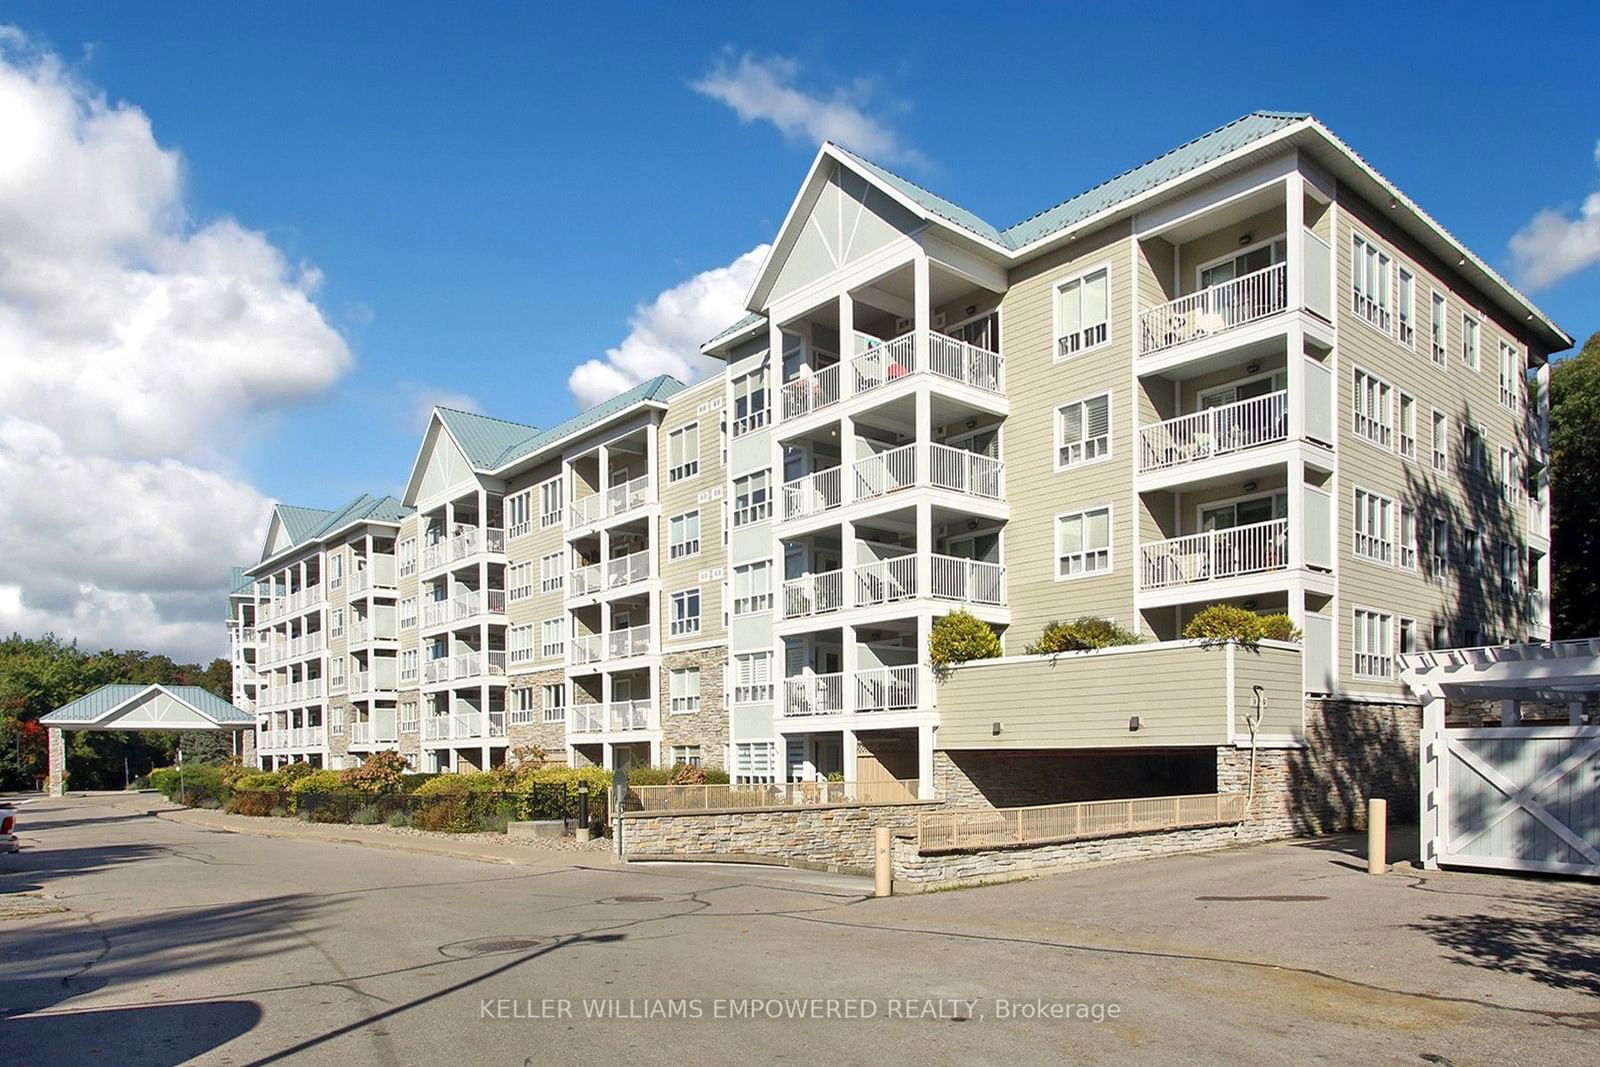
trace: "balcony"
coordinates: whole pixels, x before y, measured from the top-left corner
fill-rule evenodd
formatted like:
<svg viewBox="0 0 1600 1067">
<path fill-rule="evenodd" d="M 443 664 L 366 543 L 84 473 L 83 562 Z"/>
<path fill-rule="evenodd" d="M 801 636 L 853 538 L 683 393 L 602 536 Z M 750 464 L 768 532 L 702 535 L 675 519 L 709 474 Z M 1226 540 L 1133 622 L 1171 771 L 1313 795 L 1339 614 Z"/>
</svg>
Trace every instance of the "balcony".
<svg viewBox="0 0 1600 1067">
<path fill-rule="evenodd" d="M 423 570 L 432 570 L 469 559 L 483 553 L 504 554 L 506 536 L 504 528 L 486 527 L 469 527 L 454 535 L 423 545 L 421 558 Z"/>
<path fill-rule="evenodd" d="M 423 740 L 433 741 L 448 740 L 450 736 L 451 717 L 447 714 L 439 714 L 435 713 L 423 717 L 421 723 Z"/>
<path fill-rule="evenodd" d="M 914 710 L 919 706 L 920 668 L 914 664 L 858 670 L 851 676 L 840 673 L 802 675 L 785 678 L 783 712 L 784 717 L 803 717 L 838 714 L 846 711 L 865 712 L 892 710 Z"/>
<path fill-rule="evenodd" d="M 650 479 L 648 475 L 642 475 L 627 482 L 588 496 L 574 499 L 567 513 L 568 529 L 575 529 L 618 516 L 645 506 L 649 502 L 650 490 Z"/>
<path fill-rule="evenodd" d="M 854 566 L 849 583 L 845 583 L 842 571 L 821 572 L 785 581 L 783 588 L 783 619 L 794 619 L 830 614 L 844 609 L 871 607 L 902 602 L 926 595 L 933 599 L 999 607 L 1006 606 L 1004 565 L 934 553 L 929 558 L 931 590 L 924 595 L 915 552 Z"/>
<path fill-rule="evenodd" d="M 503 650 L 490 650 L 486 652 L 472 652 L 456 654 L 450 660 L 449 679 L 459 680 L 483 677 L 505 677 L 507 665 L 507 653 Z"/>
<path fill-rule="evenodd" d="M 815 616 L 840 611 L 844 606 L 844 583 L 842 569 L 803 576 L 783 583 L 783 618 L 788 619 Z"/>
<path fill-rule="evenodd" d="M 370 743 L 372 735 L 370 722 L 364 721 L 358 721 L 350 723 L 350 743 L 355 744 L 365 744 Z"/>
<path fill-rule="evenodd" d="M 854 461 L 850 466 L 850 502 L 871 501 L 913 488 L 928 488 L 994 501 L 1003 500 L 1003 464 L 999 459 L 936 443 L 928 444 L 926 461 L 919 460 L 920 446 L 915 443 L 895 447 Z M 818 515 L 839 508 L 846 502 L 842 489 L 842 467 L 833 467 L 802 476 L 783 485 L 783 519 L 787 521 Z"/>
<path fill-rule="evenodd" d="M 396 639 L 392 625 L 386 627 L 376 624 L 375 620 L 369 619 L 358 619 L 349 628 L 348 642 L 352 644 L 361 644 L 376 641 L 391 641 Z"/>
<path fill-rule="evenodd" d="M 918 705 L 920 668 L 914 664 L 856 671 L 854 678 L 854 709 L 859 712 L 870 711 L 915 709 Z"/>
<path fill-rule="evenodd" d="M 451 737 L 465 740 L 487 738 L 500 738 L 505 736 L 506 717 L 504 711 L 492 710 L 488 712 L 477 711 L 455 712 L 447 719 L 451 725 Z"/>
<path fill-rule="evenodd" d="M 1227 578 L 1286 570 L 1288 566 L 1288 519 L 1278 519 L 1149 543 L 1141 545 L 1140 590 L 1152 590 L 1201 584 Z"/>
<path fill-rule="evenodd" d="M 623 557 L 581 567 L 570 572 L 568 585 L 569 597 L 594 596 L 630 586 L 650 578 L 652 552 L 649 548 Z"/>
<path fill-rule="evenodd" d="M 1140 313 L 1140 356 L 1149 356 L 1194 341 L 1222 334 L 1288 310 L 1288 264 L 1281 262 L 1147 309 Z"/>
<path fill-rule="evenodd" d="M 606 649 L 608 657 L 612 659 L 621 659 L 650 654 L 654 646 L 654 633 L 652 625 L 644 624 L 638 626 L 612 631 L 606 635 Z"/>
<path fill-rule="evenodd" d="M 912 553 L 890 559 L 880 560 L 858 565 L 854 569 L 854 606 L 874 606 L 914 598 L 917 594 L 917 576 L 916 555 Z"/>
<path fill-rule="evenodd" d="M 829 408 L 850 397 L 866 394 L 889 384 L 922 374 L 1003 396 L 1003 361 L 1000 355 L 936 332 L 926 333 L 927 365 L 919 363 L 915 330 L 886 342 L 862 333 L 855 334 L 858 353 L 848 364 L 837 363 L 782 385 L 779 394 L 779 409 L 783 420 L 794 419 Z"/>
<path fill-rule="evenodd" d="M 354 597 L 375 589 L 394 589 L 396 585 L 396 572 L 395 557 L 391 555 L 377 555 L 372 558 L 366 566 L 356 569 L 350 577 L 349 586 L 349 596 Z"/>
<path fill-rule="evenodd" d="M 1288 392 L 1281 390 L 1141 427 L 1140 473 L 1160 471 L 1288 440 Z"/>
<path fill-rule="evenodd" d="M 783 485 L 783 518 L 787 520 L 802 518 L 832 510 L 842 506 L 842 468 L 836 467 L 804 475 Z"/>
<path fill-rule="evenodd" d="M 574 704 L 569 707 L 568 734 L 592 734 L 603 733 L 605 721 L 604 704 Z"/>
<path fill-rule="evenodd" d="M 653 702 L 648 700 L 626 700 L 624 701 L 613 701 L 605 705 L 605 715 L 608 729 L 613 732 L 622 732 L 647 730 L 651 728 Z"/>
<path fill-rule="evenodd" d="M 933 554 L 931 571 L 932 598 L 993 606 L 1004 606 L 1006 602 L 1005 581 L 1005 567 L 1000 564 L 971 559 Z"/>
</svg>

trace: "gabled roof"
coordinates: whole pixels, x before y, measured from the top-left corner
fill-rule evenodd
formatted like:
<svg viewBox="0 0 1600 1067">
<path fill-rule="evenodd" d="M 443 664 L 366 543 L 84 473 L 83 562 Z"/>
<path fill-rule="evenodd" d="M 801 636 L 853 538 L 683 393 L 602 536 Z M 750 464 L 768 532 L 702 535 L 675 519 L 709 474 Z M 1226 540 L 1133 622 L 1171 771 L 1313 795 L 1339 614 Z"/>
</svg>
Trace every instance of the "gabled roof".
<svg viewBox="0 0 1600 1067">
<path fill-rule="evenodd" d="M 204 719 L 220 727 L 254 725 L 253 716 L 203 688 L 191 685 L 127 684 L 110 684 L 99 688 L 41 717 L 39 723 L 48 727 L 90 726 L 107 721 L 122 709 L 155 693 L 164 693 L 184 705 Z"/>
<path fill-rule="evenodd" d="M 398 523 L 413 511 L 392 496 L 376 497 L 367 494 L 363 494 L 330 515 L 329 519 L 310 535 L 311 538 L 320 538 L 358 522 L 379 522 Z"/>
<path fill-rule="evenodd" d="M 315 534 L 335 513 L 324 509 L 307 508 L 278 504 L 275 508 L 292 543 L 299 544 Z"/>
<path fill-rule="evenodd" d="M 241 594 L 248 593 L 255 580 L 248 575 L 245 567 L 235 566 L 230 569 L 230 579 L 229 584 L 230 594 Z"/>
<path fill-rule="evenodd" d="M 474 468 L 489 469 L 493 467 L 497 458 L 539 434 L 537 427 L 450 408 L 436 407 L 436 412 L 450 434 Z"/>
<path fill-rule="evenodd" d="M 487 469 L 498 470 L 527 457 L 571 435 L 603 421 L 637 404 L 645 402 L 661 402 L 686 388 L 683 383 L 668 375 L 659 375 L 567 419 L 539 433 L 504 450 Z"/>
<path fill-rule="evenodd" d="M 711 348 L 725 340 L 732 338 L 749 330 L 765 320 L 765 316 L 759 313 L 753 312 L 746 315 L 707 341 L 702 346 L 702 351 Z"/>
</svg>

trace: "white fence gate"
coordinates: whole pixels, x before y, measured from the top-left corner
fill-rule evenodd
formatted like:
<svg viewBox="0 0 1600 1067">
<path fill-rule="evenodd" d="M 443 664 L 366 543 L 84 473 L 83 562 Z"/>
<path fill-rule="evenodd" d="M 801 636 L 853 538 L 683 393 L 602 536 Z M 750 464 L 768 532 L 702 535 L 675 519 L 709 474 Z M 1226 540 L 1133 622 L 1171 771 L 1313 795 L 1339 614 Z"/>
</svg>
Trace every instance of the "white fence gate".
<svg viewBox="0 0 1600 1067">
<path fill-rule="evenodd" d="M 1451 865 L 1600 877 L 1600 726 L 1562 726 L 1552 725 L 1441 729 L 1433 737 L 1440 751 L 1424 755 L 1437 760 L 1439 779 L 1435 802 L 1439 805 L 1436 862 Z"/>
</svg>

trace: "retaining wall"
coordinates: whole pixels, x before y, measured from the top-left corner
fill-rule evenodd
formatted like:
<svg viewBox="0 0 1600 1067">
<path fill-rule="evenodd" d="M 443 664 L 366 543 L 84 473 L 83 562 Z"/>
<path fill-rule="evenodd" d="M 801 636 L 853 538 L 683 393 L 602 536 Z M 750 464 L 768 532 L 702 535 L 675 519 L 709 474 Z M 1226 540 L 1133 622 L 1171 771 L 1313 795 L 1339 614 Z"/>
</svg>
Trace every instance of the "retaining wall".
<svg viewBox="0 0 1600 1067">
<path fill-rule="evenodd" d="M 918 813 L 942 806 L 936 801 L 911 801 L 891 804 L 820 805 L 815 807 L 685 813 L 627 812 L 622 817 L 622 853 L 625 858 L 669 857 L 675 858 L 730 857 L 759 857 L 811 868 L 870 874 L 873 866 L 874 832 L 879 825 L 914 833 Z"/>
</svg>

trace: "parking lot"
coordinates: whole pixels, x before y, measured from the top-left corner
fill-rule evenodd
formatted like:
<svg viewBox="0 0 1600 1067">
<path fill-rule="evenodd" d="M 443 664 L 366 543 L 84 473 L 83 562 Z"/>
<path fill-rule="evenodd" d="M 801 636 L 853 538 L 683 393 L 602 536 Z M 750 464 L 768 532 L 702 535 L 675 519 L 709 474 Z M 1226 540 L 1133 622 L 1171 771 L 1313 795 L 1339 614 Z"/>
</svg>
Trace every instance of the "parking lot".
<svg viewBox="0 0 1600 1067">
<path fill-rule="evenodd" d="M 293 837 L 264 837 L 133 810 L 127 797 L 36 799 L 23 806 L 23 852 L 0 859 L 0 974 L 8 1063 L 261 1063 L 588 1062 L 1036 1062 L 1183 1059 L 1187 1061 L 1591 1062 L 1600 1019 L 1600 889 L 1589 884 L 1459 873 L 1398 872 L 1372 879 L 1350 839 L 1291 842 L 1102 868 L 1003 886 L 874 901 L 858 881 L 748 866 L 620 866 L 593 854 L 530 852 L 515 865 Z"/>
</svg>

